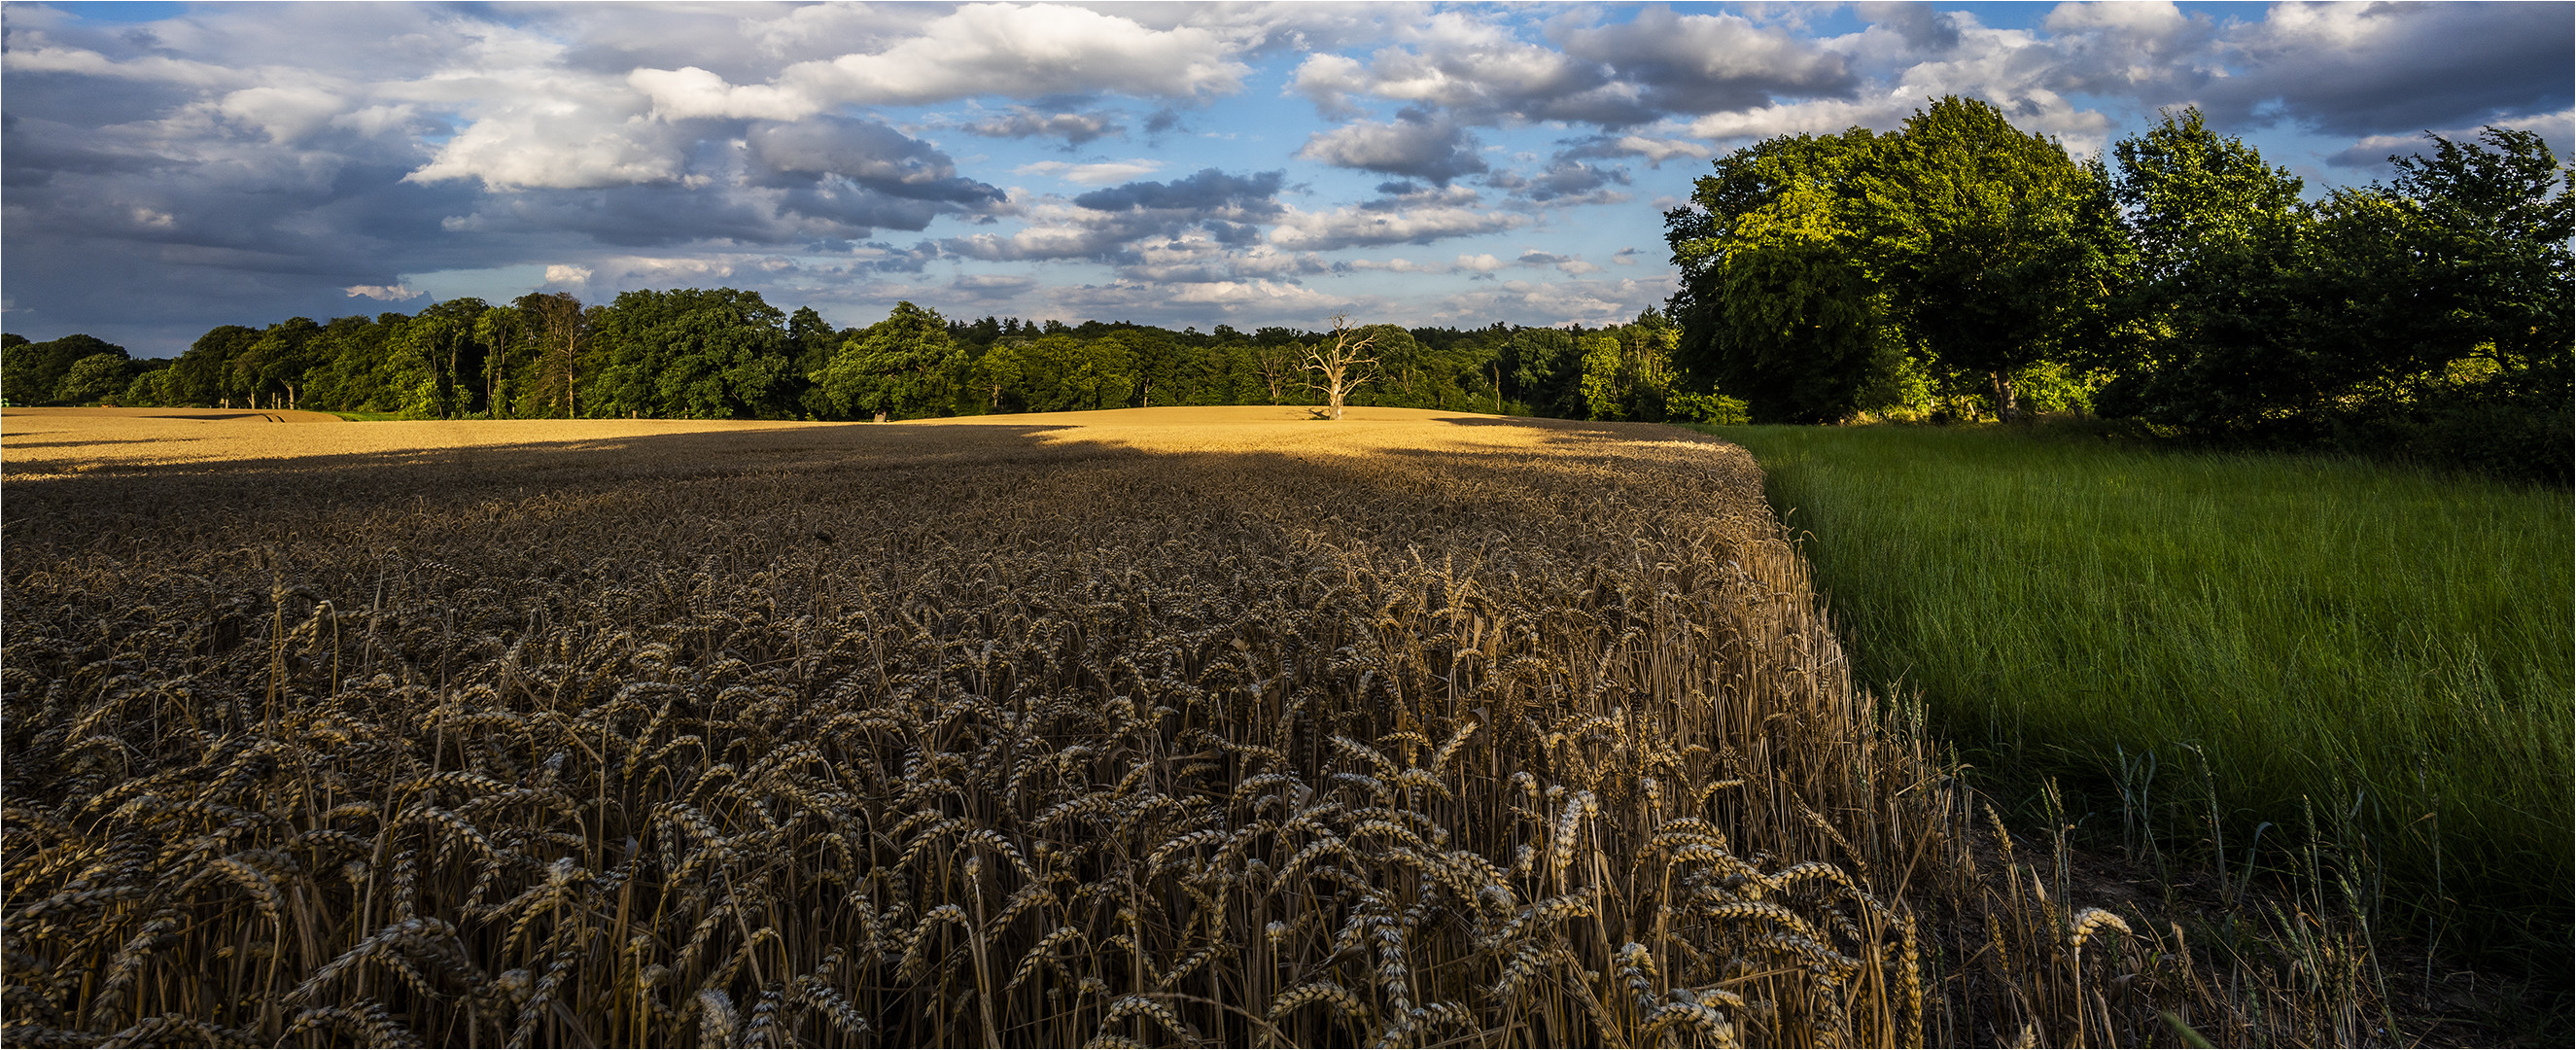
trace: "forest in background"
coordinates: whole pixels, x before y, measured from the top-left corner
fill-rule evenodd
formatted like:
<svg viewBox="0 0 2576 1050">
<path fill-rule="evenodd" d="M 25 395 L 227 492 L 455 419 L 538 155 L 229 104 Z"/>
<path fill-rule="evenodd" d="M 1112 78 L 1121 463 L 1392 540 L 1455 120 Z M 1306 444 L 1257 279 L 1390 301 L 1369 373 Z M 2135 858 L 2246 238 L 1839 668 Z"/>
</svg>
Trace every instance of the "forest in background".
<svg viewBox="0 0 2576 1050">
<path fill-rule="evenodd" d="M 1952 97 L 1933 102 L 1894 131 L 1774 137 L 1725 155 L 1665 223 L 1681 286 L 1665 307 L 1609 327 L 1360 328 L 1375 362 L 1349 403 L 1607 420 L 1822 423 L 1895 418 L 1938 422 L 2073 412 L 2124 421 L 2134 434 L 2212 444 L 2384 455 L 2564 483 L 2570 475 L 2576 181 L 2535 133 L 2496 129 L 2393 159 L 2394 180 L 2306 198 L 2303 181 L 2185 109 L 2089 160 L 2072 159 L 2055 138 L 2021 131 L 1989 103 Z M 1181 404 L 1321 404 L 1305 355 L 1330 334 L 1289 328 L 1174 330 L 1130 323 L 952 319 L 906 301 L 870 327 L 834 329 L 809 307 L 788 312 L 749 290 L 635 290 L 589 305 L 566 293 L 532 293 L 504 305 L 459 297 L 417 312 L 215 327 L 173 361 L 143 361 L 86 334 L 37 343 L 9 334 L 0 386 L 9 403 L 290 407 L 420 418 L 634 417 L 860 420 Z"/>
<path fill-rule="evenodd" d="M 754 292 L 721 288 L 631 291 L 598 305 L 561 293 L 531 294 L 501 306 L 459 297 L 418 312 L 215 328 L 173 361 L 133 360 L 123 349 L 82 334 L 38 344 L 10 335 L 5 390 L 10 403 L 293 408 L 425 418 L 709 418 L 841 420 L 1187 405 L 1323 403 L 1303 366 L 1306 351 L 1332 334 L 1273 327 L 1243 333 L 1223 324 L 1206 333 L 1126 323 L 950 318 L 906 301 L 869 328 L 832 328 L 811 307 L 785 312 Z M 1600 419 L 1741 421 L 1740 405 L 1679 391 L 1670 355 L 1680 332 L 1651 308 L 1630 323 L 1605 327 L 1357 328 L 1351 336 L 1372 340 L 1373 376 L 1348 399 L 1354 404 Z"/>
</svg>

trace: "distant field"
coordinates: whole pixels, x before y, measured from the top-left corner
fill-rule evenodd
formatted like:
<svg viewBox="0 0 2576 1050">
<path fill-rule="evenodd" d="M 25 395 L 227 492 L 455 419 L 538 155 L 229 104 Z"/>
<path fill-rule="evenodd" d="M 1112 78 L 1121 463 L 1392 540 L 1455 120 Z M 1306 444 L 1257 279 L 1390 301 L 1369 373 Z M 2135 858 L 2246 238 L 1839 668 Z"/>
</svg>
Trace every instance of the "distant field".
<svg viewBox="0 0 2576 1050">
<path fill-rule="evenodd" d="M 2041 776 L 2059 776 L 2082 797 L 2074 815 L 2141 852 L 2180 847 L 2206 861 L 2223 841 L 2222 870 L 2314 870 L 2313 843 L 2350 862 L 2363 903 L 2392 927 L 2537 969 L 2545 982 L 2566 969 L 2571 907 L 2571 720 L 2576 718 L 2575 527 L 2568 494 L 2347 461 L 2261 455 L 2193 455 L 1953 428 L 1712 428 L 1752 449 L 1769 474 L 1771 500 L 1801 537 L 1864 681 L 1923 693 L 1939 725 L 2000 783 L 2032 796 Z"/>
<path fill-rule="evenodd" d="M 1501 421 L 1496 417 L 1402 409 L 1353 409 L 1340 430 L 1326 430 L 1301 407 L 1188 407 L 919 420 L 895 424 L 693 420 L 410 420 L 351 423 L 329 413 L 184 409 L 12 408 L 0 412 L 0 452 L 11 477 L 30 479 L 95 472 L 150 473 L 163 468 L 328 471 L 399 465 L 446 466 L 461 454 L 494 468 L 551 477 L 561 472 L 732 469 L 845 460 L 935 463 L 1024 454 L 1028 449 L 1085 443 L 1175 451 L 1315 448 L 1362 454 L 1396 444 L 1462 447 L 1555 432 L 1545 420 L 1477 437 L 1457 428 Z"/>
</svg>

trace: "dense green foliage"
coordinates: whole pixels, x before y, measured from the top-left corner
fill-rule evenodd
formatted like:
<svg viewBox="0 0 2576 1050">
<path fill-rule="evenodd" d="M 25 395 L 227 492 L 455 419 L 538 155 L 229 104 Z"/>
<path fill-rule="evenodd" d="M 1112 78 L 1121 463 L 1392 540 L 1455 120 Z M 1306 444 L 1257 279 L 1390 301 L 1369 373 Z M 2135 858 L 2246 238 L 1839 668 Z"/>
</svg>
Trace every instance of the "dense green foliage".
<svg viewBox="0 0 2576 1050">
<path fill-rule="evenodd" d="M 12 332 L 0 338 L 0 395 L 11 405 L 39 404 L 59 400 L 74 400 L 102 381 L 101 371 L 122 371 L 130 366 L 126 350 L 85 334 L 76 334 L 45 342 L 32 342 Z M 76 365 L 84 367 L 80 380 L 67 390 L 66 379 L 71 379 Z"/>
<path fill-rule="evenodd" d="M 2571 920 L 2571 718 L 2576 520 L 2563 492 L 2330 459 L 2259 454 L 2184 454 L 1991 430 L 1911 427 L 1751 428 L 1717 430 L 1753 450 L 1768 474 L 1771 499 L 1801 535 L 1864 681 L 1922 695 L 1975 765 L 2032 798 L 2042 777 L 2060 777 L 2077 799 L 2070 812 L 2104 835 L 2127 830 L 2134 848 L 2192 851 L 2242 879 L 2244 866 L 2295 868 L 2314 819 L 2389 928 L 2564 968 Z"/>
<path fill-rule="evenodd" d="M 870 327 L 834 330 L 810 307 L 786 314 L 754 292 L 720 288 L 630 292 L 588 307 L 566 293 L 532 294 L 500 307 L 470 297 L 439 302 L 417 313 L 215 327 L 174 361 L 133 361 L 119 348 L 84 335 L 35 344 L 12 334 L 0 365 L 10 403 L 289 408 L 411 418 L 909 418 L 1170 405 L 1321 404 L 1303 363 L 1306 348 L 1327 334 L 1289 329 L 1178 331 L 1125 323 L 950 319 L 907 301 Z M 1679 329 L 1651 308 L 1631 323 L 1600 328 L 1405 328 L 1384 324 L 1361 327 L 1377 361 L 1350 404 L 1637 421 L 1741 420 L 1742 403 L 1682 389 L 1673 359 Z"/>
<path fill-rule="evenodd" d="M 2230 445 L 2388 453 L 2519 477 L 2565 480 L 2571 475 L 2571 297 L 2576 295 L 2576 180 L 2534 133 L 2489 128 L 2473 142 L 2433 137 L 2426 155 L 2393 157 L 2394 180 L 2304 200 L 2301 181 L 2186 110 L 2113 147 L 2111 164 L 2074 162 L 2053 139 L 2020 133 L 1991 104 L 1949 97 L 1917 113 L 1894 133 L 1775 137 L 1720 158 L 1687 205 L 1667 213 L 1667 235 L 1684 282 L 1670 305 L 1682 330 L 1675 359 L 1698 390 L 1737 394 L 1760 422 L 1838 422 L 1868 412 L 1941 418 L 2074 409 L 2139 420 L 2169 434 Z"/>
</svg>

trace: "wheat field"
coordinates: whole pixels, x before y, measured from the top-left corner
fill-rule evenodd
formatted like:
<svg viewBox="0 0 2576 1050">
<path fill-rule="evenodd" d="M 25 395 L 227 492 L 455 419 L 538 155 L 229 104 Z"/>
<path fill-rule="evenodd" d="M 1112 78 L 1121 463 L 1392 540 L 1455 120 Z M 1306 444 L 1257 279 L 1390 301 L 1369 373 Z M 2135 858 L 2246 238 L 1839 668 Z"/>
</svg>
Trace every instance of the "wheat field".
<svg viewBox="0 0 2576 1050">
<path fill-rule="evenodd" d="M 2373 1042 L 2367 1024 L 2293 996 L 2248 1013 L 2195 967 L 2180 934 L 2074 900 L 2062 843 L 2014 843 L 1921 734 L 1919 716 L 1862 694 L 1740 447 L 1671 429 L 1356 409 L 1340 424 L 1263 408 L 1153 410 L 895 425 L 401 424 L 6 416 L 3 812 L 6 1042 L 12 1045 L 2079 1045 L 2172 1043 L 2185 1022 L 2220 1040 Z"/>
</svg>

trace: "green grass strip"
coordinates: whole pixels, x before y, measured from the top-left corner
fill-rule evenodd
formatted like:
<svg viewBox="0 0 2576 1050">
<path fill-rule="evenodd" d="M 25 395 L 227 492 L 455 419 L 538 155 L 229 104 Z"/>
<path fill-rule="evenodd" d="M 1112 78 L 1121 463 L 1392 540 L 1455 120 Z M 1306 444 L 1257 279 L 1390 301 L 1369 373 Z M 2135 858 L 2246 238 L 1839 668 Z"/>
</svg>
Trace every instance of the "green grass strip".
<svg viewBox="0 0 2576 1050">
<path fill-rule="evenodd" d="M 2569 494 L 2355 461 L 2258 454 L 2199 454 L 1991 428 L 1707 427 L 1748 447 L 1768 471 L 1771 501 L 1806 547 L 1865 682 L 1926 697 L 1936 719 L 2002 789 L 2027 789 L 2048 775 L 2071 779 L 2093 816 L 2161 848 L 2193 847 L 2204 861 L 2223 837 L 2225 871 L 2303 869 L 2302 843 L 2331 842 L 2387 925 L 2542 967 L 2566 965 L 2571 907 L 2571 719 L 2576 719 L 2576 581 L 2570 581 L 2576 529 Z"/>
</svg>

